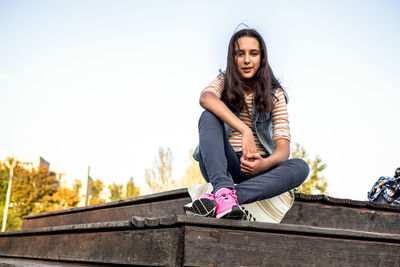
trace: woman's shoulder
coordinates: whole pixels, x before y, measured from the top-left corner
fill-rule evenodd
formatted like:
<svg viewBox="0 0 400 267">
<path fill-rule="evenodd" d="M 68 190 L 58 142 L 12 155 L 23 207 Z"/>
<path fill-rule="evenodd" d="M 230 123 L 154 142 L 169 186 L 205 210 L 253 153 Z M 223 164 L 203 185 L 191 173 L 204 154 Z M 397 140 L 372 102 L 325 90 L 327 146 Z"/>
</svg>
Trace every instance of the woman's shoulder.
<svg viewBox="0 0 400 267">
<path fill-rule="evenodd" d="M 284 91 L 284 89 L 279 87 L 275 87 L 271 89 L 273 94 L 275 95 L 282 94 Z"/>
<path fill-rule="evenodd" d="M 208 86 L 202 90 L 202 94 L 203 93 L 207 91 L 214 93 L 218 98 L 221 98 L 221 96 L 224 86 L 224 76 L 221 74 L 220 74 L 213 80 L 212 80 Z"/>
<path fill-rule="evenodd" d="M 272 91 L 273 94 L 276 98 L 276 102 L 278 102 L 282 100 L 285 100 L 286 104 L 287 104 L 289 100 L 287 92 L 282 88 L 273 88 Z"/>
<path fill-rule="evenodd" d="M 217 77 L 214 79 L 221 82 L 224 82 L 224 74 L 223 73 L 219 73 Z"/>
<path fill-rule="evenodd" d="M 224 76 L 221 74 L 220 74 L 215 78 L 214 78 L 209 85 L 209 86 L 222 87 L 224 86 Z"/>
</svg>

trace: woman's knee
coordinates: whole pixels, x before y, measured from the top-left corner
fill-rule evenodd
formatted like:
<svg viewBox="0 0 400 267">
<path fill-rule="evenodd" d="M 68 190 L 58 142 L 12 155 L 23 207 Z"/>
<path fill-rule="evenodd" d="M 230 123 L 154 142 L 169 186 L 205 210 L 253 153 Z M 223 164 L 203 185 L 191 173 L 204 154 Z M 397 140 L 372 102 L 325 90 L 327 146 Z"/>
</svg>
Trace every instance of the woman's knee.
<svg viewBox="0 0 400 267">
<path fill-rule="evenodd" d="M 213 113 L 208 110 L 204 110 L 201 115 L 199 121 L 199 126 L 206 122 L 212 122 L 221 124 L 221 120 Z"/>
<path fill-rule="evenodd" d="M 299 185 L 304 182 L 308 175 L 310 170 L 308 164 L 302 159 L 298 158 L 294 158 L 290 160 L 293 165 L 293 168 L 295 168 L 296 177 L 299 184 Z"/>
</svg>

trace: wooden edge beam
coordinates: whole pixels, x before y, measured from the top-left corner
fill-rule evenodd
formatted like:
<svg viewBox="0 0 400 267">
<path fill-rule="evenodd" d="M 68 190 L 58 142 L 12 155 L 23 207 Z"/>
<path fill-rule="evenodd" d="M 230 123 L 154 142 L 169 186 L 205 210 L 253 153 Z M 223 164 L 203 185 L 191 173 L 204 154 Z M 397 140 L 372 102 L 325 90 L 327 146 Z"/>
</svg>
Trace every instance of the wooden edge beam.
<svg viewBox="0 0 400 267">
<path fill-rule="evenodd" d="M 110 208 L 145 203 L 149 203 L 158 201 L 190 197 L 186 188 L 163 192 L 127 199 L 104 203 L 83 207 L 78 207 L 69 209 L 47 212 L 30 215 L 26 215 L 22 217 L 25 220 L 35 219 L 38 218 L 58 215 L 83 212 L 94 210 Z M 310 195 L 299 193 L 295 193 L 295 201 L 314 202 L 319 202 L 334 205 L 338 205 L 354 207 L 364 207 L 374 209 L 400 211 L 400 206 L 391 205 L 387 204 L 368 201 L 363 201 L 347 199 L 342 199 L 329 196 L 322 194 L 314 195 Z"/>
<path fill-rule="evenodd" d="M 191 216 L 185 216 L 179 215 L 172 217 L 148 218 L 133 216 L 131 220 L 133 226 L 139 228 L 163 227 L 167 225 L 186 225 L 199 226 L 211 228 L 226 228 L 236 230 L 268 232 L 280 233 L 297 235 L 316 236 L 320 236 L 345 239 L 353 239 L 375 241 L 383 242 L 400 243 L 400 234 L 370 232 L 342 229 L 328 228 L 311 226 L 287 224 L 281 224 L 261 222 L 244 221 Z"/>
<path fill-rule="evenodd" d="M 295 201 L 310 202 L 314 202 L 325 203 L 329 205 L 338 205 L 350 207 L 359 207 L 357 208 L 363 207 L 371 209 L 381 210 L 400 211 L 400 205 L 390 205 L 390 204 L 367 201 L 347 199 L 336 198 L 324 194 L 308 195 L 310 194 L 295 193 Z"/>
<path fill-rule="evenodd" d="M 78 224 L 59 226 L 47 227 L 37 228 L 22 230 L 9 231 L 0 233 L 0 237 L 10 236 L 25 235 L 48 234 L 63 232 L 79 232 L 102 231 L 119 230 L 134 229 L 130 221 L 113 221 L 111 222 L 88 223 L 86 224 Z"/>
<path fill-rule="evenodd" d="M 86 211 L 111 208 L 130 205 L 134 204 L 149 203 L 157 201 L 167 200 L 180 198 L 185 197 L 190 197 L 186 188 L 174 190 L 158 193 L 127 199 L 120 200 L 106 203 L 102 203 L 84 207 L 79 207 L 68 209 L 60 210 L 29 215 L 26 215 L 22 217 L 24 220 L 35 219 L 37 218 L 72 213 L 84 212 Z"/>
</svg>

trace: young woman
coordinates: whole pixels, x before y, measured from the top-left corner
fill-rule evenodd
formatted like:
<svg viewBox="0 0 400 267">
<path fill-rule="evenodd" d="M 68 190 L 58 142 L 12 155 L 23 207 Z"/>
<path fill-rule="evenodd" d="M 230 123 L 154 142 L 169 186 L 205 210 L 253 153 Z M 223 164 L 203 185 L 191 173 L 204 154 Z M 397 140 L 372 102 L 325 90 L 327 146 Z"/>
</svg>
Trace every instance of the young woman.
<svg viewBox="0 0 400 267">
<path fill-rule="evenodd" d="M 308 165 L 301 159 L 289 159 L 290 149 L 290 135 L 288 121 L 288 115 L 286 107 L 287 97 L 279 82 L 275 77 L 268 63 L 267 52 L 265 44 L 259 33 L 252 29 L 244 29 L 234 33 L 229 43 L 226 72 L 221 74 L 207 87 L 201 93 L 200 104 L 205 110 L 202 114 L 199 121 L 199 137 L 200 143 L 193 156 L 198 160 L 202 174 L 206 181 L 211 183 L 213 187 L 213 194 L 207 194 L 202 196 L 185 206 L 185 210 L 193 212 L 197 215 L 224 218 L 244 219 L 245 215 L 240 205 L 273 197 L 299 186 L 306 178 L 309 172 Z"/>
</svg>

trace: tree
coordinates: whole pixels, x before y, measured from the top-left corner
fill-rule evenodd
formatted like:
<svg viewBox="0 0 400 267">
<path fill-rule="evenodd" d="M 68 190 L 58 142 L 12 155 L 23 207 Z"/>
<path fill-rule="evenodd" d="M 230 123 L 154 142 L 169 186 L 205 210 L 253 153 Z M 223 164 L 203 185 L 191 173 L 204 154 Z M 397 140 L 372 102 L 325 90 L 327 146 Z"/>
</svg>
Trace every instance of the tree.
<svg viewBox="0 0 400 267">
<path fill-rule="evenodd" d="M 48 202 L 53 194 L 56 193 L 60 185 L 55 173 L 49 172 L 49 167 L 29 168 L 29 169 L 17 163 L 14 172 L 15 174 L 13 182 L 12 194 L 11 201 L 13 205 L 14 212 L 19 216 L 20 216 L 47 211 L 50 206 Z"/>
<path fill-rule="evenodd" d="M 9 170 L 6 166 L 4 162 L 0 162 L 0 201 L 1 207 L 4 207 L 4 202 L 5 204 L 7 190 L 9 177 Z"/>
<path fill-rule="evenodd" d="M 72 190 L 79 196 L 80 191 L 82 187 L 82 183 L 80 179 L 75 179 L 75 181 L 73 185 Z"/>
<path fill-rule="evenodd" d="M 13 165 L 9 163 L 7 167 L 6 162 L 11 163 L 17 159 L 11 158 L 7 158 L 5 162 L 0 162 L 0 223 L 2 226 L 3 220 L 4 210 L 6 203 L 6 198 L 9 180 L 10 171 L 9 166 Z M 16 215 L 13 209 L 11 208 L 10 207 L 7 214 L 6 229 L 11 230 L 18 229 L 22 223 L 22 219 L 20 216 Z"/>
<path fill-rule="evenodd" d="M 56 177 L 55 173 L 49 171 L 48 167 L 43 167 L 28 169 L 17 167 L 13 185 L 12 201 L 14 212 L 19 216 L 41 212 L 45 212 L 76 207 L 80 201 L 79 192 L 81 185 L 79 180 L 76 179 L 72 189 L 62 185 L 61 181 Z"/>
<path fill-rule="evenodd" d="M 90 179 L 89 180 L 89 188 L 88 205 L 92 205 L 106 202 L 106 199 L 103 198 L 102 193 L 104 188 L 104 184 L 101 180 L 97 179 L 94 180 Z"/>
<path fill-rule="evenodd" d="M 322 163 L 322 159 L 317 155 L 313 161 L 308 156 L 305 149 L 303 147 L 296 143 L 294 148 L 292 148 L 292 158 L 301 158 L 306 161 L 310 168 L 310 173 L 305 181 L 299 188 L 300 193 L 309 194 L 318 194 L 318 193 L 322 194 L 327 193 L 326 189 L 328 184 L 326 178 L 322 175 L 322 171 L 328 166 L 324 163 Z"/>
<path fill-rule="evenodd" d="M 7 219 L 6 230 L 12 230 L 19 229 L 22 221 L 22 216 L 36 213 L 76 207 L 80 201 L 79 196 L 79 190 L 82 186 L 79 180 L 76 179 L 72 189 L 62 186 L 61 181 L 56 177 L 55 173 L 49 171 L 48 167 L 41 167 L 37 168 L 29 167 L 15 159 L 7 159 L 8 162 L 15 160 L 15 166 L 13 163 L 14 175 L 11 193 L 11 199 Z M 2 219 L 3 209 L 5 206 L 5 201 L 10 171 L 5 162 L 0 162 L 0 192 L 1 216 L 0 223 Z"/>
<path fill-rule="evenodd" d="M 21 228 L 22 222 L 22 217 L 15 214 L 14 210 L 11 207 L 8 212 L 7 220 L 6 225 L 6 230 L 17 230 Z M 4 212 L 4 202 L 0 210 L 0 224 L 2 224 Z"/>
<path fill-rule="evenodd" d="M 114 182 L 115 183 L 110 184 L 108 187 L 110 191 L 110 201 L 114 201 L 119 200 L 124 198 L 123 195 L 123 185 L 119 185 Z"/>
<path fill-rule="evenodd" d="M 125 188 L 121 183 L 121 185 L 114 183 L 108 186 L 108 188 L 110 191 L 110 198 L 109 196 L 110 201 L 114 201 L 122 199 L 131 198 L 135 197 L 140 195 L 140 187 L 135 187 L 133 177 L 130 177 L 130 180 L 126 183 Z"/>
<path fill-rule="evenodd" d="M 145 181 L 152 193 L 162 192 L 177 188 L 177 182 L 172 179 L 172 151 L 168 148 L 164 150 L 163 148 L 159 148 L 158 156 L 153 163 L 153 167 L 145 170 Z"/>
<path fill-rule="evenodd" d="M 130 180 L 127 182 L 126 187 L 125 194 L 125 198 L 132 198 L 140 195 L 140 187 L 136 187 L 134 184 L 134 180 L 133 177 L 130 177 Z"/>
<path fill-rule="evenodd" d="M 59 187 L 56 192 L 51 195 L 45 195 L 41 201 L 40 210 L 37 210 L 37 212 L 49 211 L 53 211 L 57 210 L 66 209 L 74 207 L 76 207 L 80 201 L 79 192 L 78 192 L 73 188 L 77 186 L 75 184 L 72 189 L 63 186 L 59 186 Z"/>
<path fill-rule="evenodd" d="M 199 163 L 192 157 L 194 149 L 189 150 L 189 164 L 186 169 L 185 174 L 179 181 L 179 187 L 182 188 L 186 188 L 192 185 L 206 183 L 202 175 L 199 167 Z"/>
</svg>

